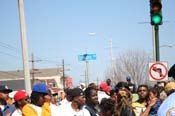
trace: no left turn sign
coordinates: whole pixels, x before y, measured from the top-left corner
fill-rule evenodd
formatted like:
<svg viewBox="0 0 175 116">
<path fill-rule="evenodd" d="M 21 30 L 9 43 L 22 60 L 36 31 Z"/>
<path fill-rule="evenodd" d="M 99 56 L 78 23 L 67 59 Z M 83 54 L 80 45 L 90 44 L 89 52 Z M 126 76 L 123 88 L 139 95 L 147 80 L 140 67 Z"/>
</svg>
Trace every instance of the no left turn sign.
<svg viewBox="0 0 175 116">
<path fill-rule="evenodd" d="M 149 63 L 149 80 L 152 81 L 167 81 L 168 79 L 168 73 L 167 62 L 156 62 L 152 63 Z"/>
</svg>

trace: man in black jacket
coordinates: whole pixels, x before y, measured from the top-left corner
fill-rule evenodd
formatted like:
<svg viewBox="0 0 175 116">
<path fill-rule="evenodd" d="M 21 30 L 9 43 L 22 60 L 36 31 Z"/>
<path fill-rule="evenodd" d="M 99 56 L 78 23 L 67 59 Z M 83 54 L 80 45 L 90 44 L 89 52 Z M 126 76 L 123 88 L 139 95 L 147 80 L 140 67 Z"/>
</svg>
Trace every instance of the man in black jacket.
<svg viewBox="0 0 175 116">
<path fill-rule="evenodd" d="M 13 105 L 8 104 L 7 101 L 9 98 L 9 93 L 13 91 L 7 87 L 9 86 L 4 85 L 0 85 L 0 111 L 2 112 L 3 116 L 10 116 L 15 110 L 15 106 Z"/>
</svg>

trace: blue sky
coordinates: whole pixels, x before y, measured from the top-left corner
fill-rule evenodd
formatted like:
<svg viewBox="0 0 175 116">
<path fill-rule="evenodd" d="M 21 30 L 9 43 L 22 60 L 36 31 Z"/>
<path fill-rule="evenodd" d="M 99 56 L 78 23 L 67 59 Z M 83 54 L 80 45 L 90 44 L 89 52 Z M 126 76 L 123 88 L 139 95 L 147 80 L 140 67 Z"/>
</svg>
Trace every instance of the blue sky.
<svg viewBox="0 0 175 116">
<path fill-rule="evenodd" d="M 79 61 L 77 56 L 85 53 L 96 54 L 98 59 L 90 62 L 89 66 L 90 78 L 90 82 L 96 81 L 97 77 L 101 80 L 104 78 L 107 70 L 110 66 L 109 38 L 113 38 L 113 53 L 114 59 L 118 55 L 130 49 L 144 49 L 148 54 L 152 52 L 152 29 L 149 23 L 150 19 L 149 0 L 24 0 L 24 5 L 26 24 L 29 59 L 31 59 L 31 53 L 33 52 L 36 60 L 43 60 L 35 64 L 36 68 L 59 67 L 61 66 L 62 59 L 65 59 L 65 64 L 69 64 L 65 68 L 71 70 L 64 72 L 72 77 L 77 85 L 81 80 L 84 81 L 85 66 L 85 62 Z M 0 0 L 0 28 L 0 70 L 15 70 L 22 69 L 21 41 L 20 32 L 18 6 L 17 0 Z M 166 21 L 160 28 L 160 45 L 167 44 L 175 44 L 175 0 L 162 0 L 162 6 L 163 20 Z M 174 62 L 175 56 L 174 52 L 175 48 L 160 48 L 160 59 L 163 61 L 168 61 L 170 67 Z M 88 32 L 96 32 L 97 36 L 89 36 Z M 141 22 L 148 22 L 146 23 L 139 23 Z"/>
</svg>

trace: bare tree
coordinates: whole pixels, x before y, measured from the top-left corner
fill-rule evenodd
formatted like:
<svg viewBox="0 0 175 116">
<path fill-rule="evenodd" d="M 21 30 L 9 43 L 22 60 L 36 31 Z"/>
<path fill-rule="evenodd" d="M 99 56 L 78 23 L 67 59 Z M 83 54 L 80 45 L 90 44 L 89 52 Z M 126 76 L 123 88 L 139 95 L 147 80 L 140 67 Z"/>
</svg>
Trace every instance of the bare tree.
<svg viewBox="0 0 175 116">
<path fill-rule="evenodd" d="M 143 50 L 128 50 L 127 52 L 118 56 L 115 61 L 115 69 L 114 67 L 115 79 L 118 81 L 125 81 L 126 77 L 127 76 L 131 76 L 132 80 L 136 85 L 137 87 L 140 84 L 148 84 L 149 81 L 148 76 L 148 64 L 150 60 L 150 56 Z"/>
</svg>

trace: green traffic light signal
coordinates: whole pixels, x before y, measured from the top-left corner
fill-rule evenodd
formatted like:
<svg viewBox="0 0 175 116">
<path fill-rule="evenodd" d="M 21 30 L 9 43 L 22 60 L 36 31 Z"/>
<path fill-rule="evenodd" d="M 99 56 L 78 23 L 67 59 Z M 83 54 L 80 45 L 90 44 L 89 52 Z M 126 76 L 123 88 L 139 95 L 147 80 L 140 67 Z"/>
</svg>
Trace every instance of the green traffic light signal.
<svg viewBox="0 0 175 116">
<path fill-rule="evenodd" d="M 161 25 L 162 23 L 162 10 L 161 12 L 162 7 L 161 0 L 150 0 L 150 11 L 151 21 L 151 25 Z"/>
<path fill-rule="evenodd" d="M 151 19 L 152 26 L 153 25 L 158 25 L 162 24 L 162 16 L 159 14 L 152 14 Z"/>
</svg>

